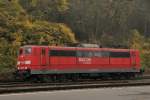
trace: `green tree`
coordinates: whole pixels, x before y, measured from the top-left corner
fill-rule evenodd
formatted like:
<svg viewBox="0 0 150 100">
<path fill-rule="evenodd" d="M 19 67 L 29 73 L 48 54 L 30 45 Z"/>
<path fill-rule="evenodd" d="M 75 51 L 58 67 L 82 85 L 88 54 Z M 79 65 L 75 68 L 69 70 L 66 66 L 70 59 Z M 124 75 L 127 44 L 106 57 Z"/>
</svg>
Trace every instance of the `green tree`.
<svg viewBox="0 0 150 100">
<path fill-rule="evenodd" d="M 145 67 L 150 68 L 150 38 L 145 38 L 145 43 L 143 45 L 143 64 Z"/>
<path fill-rule="evenodd" d="M 149 64 L 150 56 L 150 39 L 148 38 L 149 39 L 145 38 L 143 38 L 145 37 L 141 35 L 137 30 L 134 30 L 130 33 L 132 33 L 131 37 L 130 40 L 131 38 L 130 43 L 130 48 L 135 49 L 139 49 L 140 51 L 141 58 L 141 62 L 142 66 L 146 68 L 150 67 L 150 62 Z"/>
<path fill-rule="evenodd" d="M 63 14 L 68 10 L 69 6 L 68 0 L 20 0 L 21 4 L 26 10 L 30 15 L 32 19 L 32 20 L 37 19 L 43 20 L 47 20 L 52 22 L 52 21 L 54 22 L 58 22 L 59 19 L 61 19 L 61 14 Z"/>
<path fill-rule="evenodd" d="M 47 45 L 58 44 L 62 44 L 66 42 L 76 42 L 74 34 L 70 28 L 64 24 L 63 23 L 59 23 L 49 22 L 45 20 L 47 19 L 39 19 L 35 17 L 34 21 L 31 16 L 25 8 L 20 4 L 23 0 L 0 0 L 0 72 L 5 71 L 7 71 L 4 69 L 8 69 L 11 71 L 16 67 L 17 57 L 17 52 L 20 46 L 29 44 L 40 45 L 46 44 Z M 55 2 L 52 0 L 52 3 L 55 5 L 52 5 L 53 10 L 55 10 L 59 12 L 63 12 L 66 8 L 65 5 L 67 5 L 67 0 L 55 0 Z M 31 5 L 37 9 L 38 9 L 42 11 L 40 8 L 41 7 L 37 8 L 36 7 L 39 3 L 40 2 L 44 1 L 42 0 L 30 0 L 27 2 L 32 1 L 33 4 L 35 3 L 35 5 Z M 46 1 L 50 3 L 48 0 Z M 60 1 L 62 2 L 60 3 L 59 1 Z M 43 8 L 45 7 L 44 5 Z"/>
<path fill-rule="evenodd" d="M 132 30 L 131 33 L 130 37 L 130 41 L 129 45 L 131 45 L 129 47 L 133 49 L 139 49 L 141 52 L 143 48 L 144 38 L 138 31 L 139 30 Z"/>
</svg>

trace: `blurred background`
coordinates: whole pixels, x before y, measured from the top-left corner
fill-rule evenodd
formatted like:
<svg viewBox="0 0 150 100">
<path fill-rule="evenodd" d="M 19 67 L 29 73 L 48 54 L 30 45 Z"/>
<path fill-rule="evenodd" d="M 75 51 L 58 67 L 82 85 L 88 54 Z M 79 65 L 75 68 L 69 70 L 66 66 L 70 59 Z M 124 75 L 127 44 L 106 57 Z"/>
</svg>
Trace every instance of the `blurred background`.
<svg viewBox="0 0 150 100">
<path fill-rule="evenodd" d="M 32 44 L 37 45 L 63 45 L 67 43 L 96 43 L 104 47 L 108 47 L 119 46 L 129 48 L 139 49 L 141 53 L 141 57 L 142 61 L 141 62 L 142 66 L 146 68 L 146 69 L 150 68 L 150 0 L 0 0 L 0 78 L 5 78 L 3 77 L 11 78 L 11 75 L 8 75 L 15 69 L 17 56 L 18 48 L 23 45 L 28 45 Z"/>
</svg>

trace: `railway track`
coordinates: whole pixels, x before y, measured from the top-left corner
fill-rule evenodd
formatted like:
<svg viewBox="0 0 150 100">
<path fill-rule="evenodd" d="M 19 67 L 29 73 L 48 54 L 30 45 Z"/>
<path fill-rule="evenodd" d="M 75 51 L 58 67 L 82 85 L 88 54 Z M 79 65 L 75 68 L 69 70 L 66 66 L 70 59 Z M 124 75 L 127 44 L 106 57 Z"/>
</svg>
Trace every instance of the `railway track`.
<svg viewBox="0 0 150 100">
<path fill-rule="evenodd" d="M 17 86 L 15 87 L 22 85 L 28 85 L 26 86 L 31 85 L 39 85 L 43 84 L 46 85 L 44 84 L 53 85 L 60 85 L 64 84 L 63 82 L 59 83 L 61 82 L 46 83 L 38 83 L 28 82 L 24 81 L 26 82 L 22 81 L 0 81 L 0 87 L 6 87 L 4 86 L 8 87 L 6 86 L 11 87 Z M 96 82 L 108 83 L 112 83 L 116 82 L 115 83 L 119 81 L 122 82 L 126 82 L 129 80 L 114 80 L 116 81 L 110 79 L 106 80 L 99 80 L 101 79 L 95 81 L 96 80 L 83 80 L 79 81 L 81 80 L 77 81 L 76 83 L 80 82 L 79 83 L 82 84 L 83 83 L 84 85 L 85 81 L 87 83 L 93 83 L 93 81 Z M 150 79 L 150 75 L 143 75 L 145 76 L 141 77 L 142 80 L 149 79 Z M 74 82 L 68 82 L 70 83 L 64 83 L 66 84 L 71 84 L 76 82 Z M 132 79 L 135 80 L 141 80 L 139 79 Z"/>
<path fill-rule="evenodd" d="M 150 85 L 150 76 L 146 76 L 141 79 L 135 80 L 108 80 L 102 81 L 104 80 L 99 80 L 87 81 L 89 80 L 84 81 L 72 82 L 67 82 L 67 83 L 65 82 L 61 83 L 57 82 L 53 83 L 39 83 L 23 82 L 12 82 L 4 83 L 0 83 L 0 94 L 8 93 L 12 93 L 27 92 L 41 91 L 45 91 L 62 90 L 77 89 L 94 88 L 98 88 L 111 87 L 115 87 L 132 86 L 139 86 Z"/>
</svg>

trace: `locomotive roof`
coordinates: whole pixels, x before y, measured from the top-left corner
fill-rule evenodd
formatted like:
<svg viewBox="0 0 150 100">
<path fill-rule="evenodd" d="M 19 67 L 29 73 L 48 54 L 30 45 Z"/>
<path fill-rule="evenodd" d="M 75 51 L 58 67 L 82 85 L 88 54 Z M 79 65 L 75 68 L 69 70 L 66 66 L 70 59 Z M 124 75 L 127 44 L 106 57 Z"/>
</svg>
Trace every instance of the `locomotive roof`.
<svg viewBox="0 0 150 100">
<path fill-rule="evenodd" d="M 39 48 L 48 48 L 56 50 L 92 50 L 90 51 L 94 50 L 92 51 L 102 50 L 115 51 L 130 51 L 128 50 L 132 51 L 135 51 L 135 49 L 122 49 L 118 48 L 120 49 L 116 48 L 94 48 L 80 47 L 71 47 L 57 46 L 46 46 L 32 45 L 24 45 L 26 46 L 22 46 L 22 48 L 26 47 Z"/>
</svg>

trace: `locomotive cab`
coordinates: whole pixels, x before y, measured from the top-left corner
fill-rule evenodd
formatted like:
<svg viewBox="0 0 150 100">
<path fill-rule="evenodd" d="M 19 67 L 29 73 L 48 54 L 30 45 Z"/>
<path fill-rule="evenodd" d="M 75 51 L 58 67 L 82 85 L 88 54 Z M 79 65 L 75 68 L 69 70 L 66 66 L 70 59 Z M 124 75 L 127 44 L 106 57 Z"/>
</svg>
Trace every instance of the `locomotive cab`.
<svg viewBox="0 0 150 100">
<path fill-rule="evenodd" d="M 46 55 L 46 53 L 48 54 L 48 48 L 47 48 L 44 46 L 40 46 L 26 45 L 28 46 L 24 46 L 19 49 L 17 63 L 17 73 L 16 71 L 17 76 L 21 77 L 25 76 L 24 78 L 28 77 L 32 74 L 33 74 L 34 71 L 39 70 L 46 70 L 44 69 L 49 68 L 45 65 L 49 64 L 47 59 L 48 59 L 48 55 Z"/>
<path fill-rule="evenodd" d="M 19 49 L 17 63 L 17 76 L 19 74 L 20 75 L 24 75 L 25 76 L 30 74 L 30 69 L 32 61 L 32 47 L 28 46 L 24 46 L 26 47 L 22 47 Z"/>
</svg>

